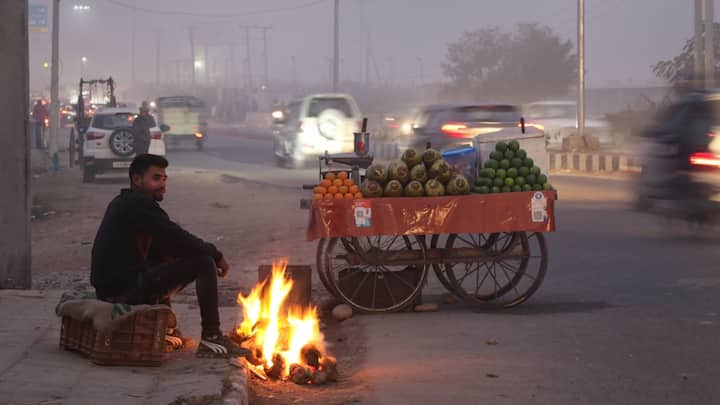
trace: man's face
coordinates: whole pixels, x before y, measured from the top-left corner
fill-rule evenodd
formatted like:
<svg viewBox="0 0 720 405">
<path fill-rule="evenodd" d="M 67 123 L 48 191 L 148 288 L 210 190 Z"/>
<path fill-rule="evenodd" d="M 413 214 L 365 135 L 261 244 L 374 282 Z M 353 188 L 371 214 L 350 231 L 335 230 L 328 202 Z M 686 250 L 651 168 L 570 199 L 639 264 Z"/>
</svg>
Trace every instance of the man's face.
<svg viewBox="0 0 720 405">
<path fill-rule="evenodd" d="M 167 175 L 165 169 L 154 166 L 150 166 L 143 176 L 137 175 L 133 175 L 132 182 L 135 189 L 151 197 L 156 201 L 162 201 L 166 190 Z"/>
</svg>

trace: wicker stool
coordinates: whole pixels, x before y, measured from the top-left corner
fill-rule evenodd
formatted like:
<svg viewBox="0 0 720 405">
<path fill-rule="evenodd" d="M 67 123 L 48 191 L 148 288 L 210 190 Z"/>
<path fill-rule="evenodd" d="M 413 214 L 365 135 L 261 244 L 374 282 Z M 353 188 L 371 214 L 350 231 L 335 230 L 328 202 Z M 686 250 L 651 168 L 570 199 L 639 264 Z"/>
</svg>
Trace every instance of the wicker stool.
<svg viewBox="0 0 720 405">
<path fill-rule="evenodd" d="M 66 316 L 62 317 L 60 340 L 60 347 L 69 350 L 76 351 L 90 358 L 93 363 L 100 365 L 135 366 L 160 366 L 165 358 L 165 336 L 168 325 L 175 325 L 175 317 L 169 307 L 158 307 L 140 311 L 119 322 L 116 328 L 109 332 L 100 332 L 95 329 L 90 320 L 82 321 Z"/>
</svg>

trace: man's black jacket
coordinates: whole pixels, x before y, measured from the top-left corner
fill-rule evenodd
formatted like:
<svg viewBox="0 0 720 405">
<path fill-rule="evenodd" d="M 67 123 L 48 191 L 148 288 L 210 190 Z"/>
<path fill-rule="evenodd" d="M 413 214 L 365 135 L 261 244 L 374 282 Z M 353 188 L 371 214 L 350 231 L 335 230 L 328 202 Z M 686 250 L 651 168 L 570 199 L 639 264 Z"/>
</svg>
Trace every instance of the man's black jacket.
<svg viewBox="0 0 720 405">
<path fill-rule="evenodd" d="M 138 237 L 151 237 L 153 254 L 159 257 L 169 256 L 174 258 L 205 255 L 213 257 L 217 263 L 223 256 L 213 244 L 206 242 L 186 231 L 170 220 L 167 214 L 154 199 L 140 192 L 124 189 L 110 202 L 96 236 L 92 250 L 91 282 L 100 297 L 109 297 L 120 296 L 124 292 L 136 286 L 139 273 L 145 270 L 148 263 L 138 247 Z"/>
</svg>

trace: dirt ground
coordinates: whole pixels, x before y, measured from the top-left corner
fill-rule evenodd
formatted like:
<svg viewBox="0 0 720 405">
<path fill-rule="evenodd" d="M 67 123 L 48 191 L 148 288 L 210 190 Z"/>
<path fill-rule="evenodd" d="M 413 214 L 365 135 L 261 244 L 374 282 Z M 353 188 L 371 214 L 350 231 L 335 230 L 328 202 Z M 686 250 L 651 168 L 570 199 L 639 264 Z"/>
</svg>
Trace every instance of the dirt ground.
<svg viewBox="0 0 720 405">
<path fill-rule="evenodd" d="M 288 257 L 290 264 L 314 265 L 316 243 L 305 241 L 307 211 L 299 210 L 299 200 L 303 195 L 303 191 L 253 183 L 218 173 L 170 169 L 167 193 L 161 204 L 173 220 L 195 234 L 215 244 L 223 252 L 231 266 L 230 276 L 220 282 L 221 306 L 235 306 L 238 291 L 247 293 L 257 281 L 258 265 L 272 263 L 273 259 Z M 32 214 L 33 284 L 35 289 L 75 289 L 89 287 L 89 271 L 92 243 L 107 204 L 127 183 L 127 178 L 121 175 L 99 179 L 95 184 L 83 184 L 78 170 L 66 169 L 58 174 L 36 174 L 32 183 L 33 201 Z M 301 387 L 290 383 L 250 381 L 252 392 L 259 404 L 279 404 L 292 403 L 341 404 L 358 402 L 364 383 L 358 378 L 353 378 L 363 361 L 362 329 L 356 318 L 339 324 L 324 316 L 324 330 L 330 354 L 337 357 L 341 377 L 340 382 L 322 387 Z M 328 296 L 317 278 L 313 275 L 313 302 L 327 302 Z M 195 305 L 194 288 L 189 288 L 177 295 L 173 302 Z"/>
</svg>

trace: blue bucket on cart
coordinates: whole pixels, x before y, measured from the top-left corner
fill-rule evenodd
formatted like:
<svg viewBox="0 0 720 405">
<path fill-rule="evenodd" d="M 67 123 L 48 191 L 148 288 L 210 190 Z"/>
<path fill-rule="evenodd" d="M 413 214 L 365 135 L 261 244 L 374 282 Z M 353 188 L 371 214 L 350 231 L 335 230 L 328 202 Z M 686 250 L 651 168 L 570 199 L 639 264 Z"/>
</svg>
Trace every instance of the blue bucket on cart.
<svg viewBox="0 0 720 405">
<path fill-rule="evenodd" d="M 464 174 L 470 181 L 474 180 L 477 175 L 477 160 L 478 162 L 477 152 L 475 148 L 471 146 L 463 146 L 441 152 L 443 158 L 456 172 Z"/>
</svg>

